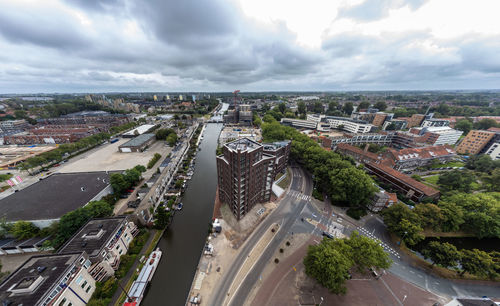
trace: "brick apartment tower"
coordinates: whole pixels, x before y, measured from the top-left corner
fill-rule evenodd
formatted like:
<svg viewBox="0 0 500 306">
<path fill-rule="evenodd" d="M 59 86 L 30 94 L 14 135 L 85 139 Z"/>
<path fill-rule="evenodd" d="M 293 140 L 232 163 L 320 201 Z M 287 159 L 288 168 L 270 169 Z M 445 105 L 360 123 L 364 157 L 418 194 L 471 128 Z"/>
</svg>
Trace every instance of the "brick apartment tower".
<svg viewBox="0 0 500 306">
<path fill-rule="evenodd" d="M 217 157 L 218 186 L 219 194 L 219 199 L 224 203 L 228 204 L 236 218 L 240 220 L 255 204 L 269 201 L 271 196 L 271 190 L 274 178 L 276 157 L 265 153 L 263 145 L 246 138 L 242 138 L 228 143 L 223 146 L 223 154 Z"/>
</svg>

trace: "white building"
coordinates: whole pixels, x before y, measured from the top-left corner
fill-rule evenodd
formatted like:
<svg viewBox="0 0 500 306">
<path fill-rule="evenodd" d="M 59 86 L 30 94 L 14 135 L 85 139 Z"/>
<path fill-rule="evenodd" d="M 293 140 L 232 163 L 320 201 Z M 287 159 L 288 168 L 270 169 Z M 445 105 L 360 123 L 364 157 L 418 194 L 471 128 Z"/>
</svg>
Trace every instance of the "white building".
<svg viewBox="0 0 500 306">
<path fill-rule="evenodd" d="M 449 126 L 450 122 L 449 120 L 441 119 L 427 119 L 423 121 L 421 125 L 423 127 L 445 127 Z"/>
<path fill-rule="evenodd" d="M 493 143 L 486 151 L 485 154 L 490 156 L 492 160 L 499 160 L 500 158 L 500 143 L 496 142 L 497 143 Z"/>
<path fill-rule="evenodd" d="M 0 284 L 0 299 L 4 302 L 9 301 L 8 305 L 48 305 L 75 306 L 86 305 L 94 292 L 96 287 L 95 281 L 88 271 L 91 266 L 91 262 L 86 252 L 79 251 L 74 253 L 34 256 L 28 259 L 22 266 L 17 269 L 6 279 Z"/>
<path fill-rule="evenodd" d="M 341 129 L 351 133 L 367 133 L 371 132 L 374 128 L 374 126 L 370 124 L 361 121 L 353 120 L 349 118 L 337 117 L 326 117 L 326 122 L 330 123 L 330 128 Z"/>
<path fill-rule="evenodd" d="M 313 121 L 296 119 L 286 118 L 282 118 L 281 120 L 281 124 L 291 126 L 295 128 L 315 129 L 317 128 L 318 122 Z"/>
<path fill-rule="evenodd" d="M 443 144 L 455 145 L 458 140 L 463 133 L 463 131 L 456 130 L 449 127 L 426 127 L 424 128 L 417 128 L 415 129 L 420 130 L 419 135 L 423 135 L 428 132 L 436 134 L 440 135 L 439 136 L 432 145 L 445 145 Z"/>
</svg>

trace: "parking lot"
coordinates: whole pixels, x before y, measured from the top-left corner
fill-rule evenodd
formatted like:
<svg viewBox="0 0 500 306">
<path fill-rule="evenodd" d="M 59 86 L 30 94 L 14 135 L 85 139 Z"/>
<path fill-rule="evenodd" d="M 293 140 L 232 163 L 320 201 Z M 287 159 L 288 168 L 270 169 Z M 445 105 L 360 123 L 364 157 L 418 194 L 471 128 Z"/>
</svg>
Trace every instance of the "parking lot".
<svg viewBox="0 0 500 306">
<path fill-rule="evenodd" d="M 171 152 L 171 148 L 167 146 L 165 142 L 161 141 L 154 142 L 145 152 L 119 153 L 117 147 L 131 139 L 121 139 L 117 142 L 104 144 L 92 150 L 73 158 L 68 162 L 53 170 L 63 173 L 99 171 L 108 171 L 123 170 L 131 168 L 139 164 L 146 166 L 155 153 L 161 154 L 163 159 Z"/>
</svg>

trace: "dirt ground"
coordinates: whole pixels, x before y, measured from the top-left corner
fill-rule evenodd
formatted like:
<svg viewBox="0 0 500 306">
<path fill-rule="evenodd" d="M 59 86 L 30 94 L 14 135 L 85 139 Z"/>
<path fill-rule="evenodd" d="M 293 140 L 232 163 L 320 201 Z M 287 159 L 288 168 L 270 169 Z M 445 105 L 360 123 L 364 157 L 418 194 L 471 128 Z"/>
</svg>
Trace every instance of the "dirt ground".
<svg viewBox="0 0 500 306">
<path fill-rule="evenodd" d="M 123 170 L 131 168 L 138 164 L 147 165 L 148 161 L 152 158 L 155 153 L 160 153 L 164 159 L 171 151 L 171 148 L 162 141 L 158 141 L 154 143 L 144 152 L 121 153 L 118 151 L 118 147 L 129 140 L 129 138 L 125 139 L 120 139 L 118 142 L 111 144 L 110 143 L 102 145 L 95 149 L 73 158 L 67 163 L 61 166 L 58 171 L 62 173 L 98 171 L 106 171 Z"/>
</svg>

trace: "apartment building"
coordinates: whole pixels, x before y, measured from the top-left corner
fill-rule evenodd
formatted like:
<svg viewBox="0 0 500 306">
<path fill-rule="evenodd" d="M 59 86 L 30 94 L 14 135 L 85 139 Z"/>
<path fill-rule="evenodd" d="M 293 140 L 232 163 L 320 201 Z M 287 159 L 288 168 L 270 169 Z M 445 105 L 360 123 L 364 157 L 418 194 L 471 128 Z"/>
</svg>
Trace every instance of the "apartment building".
<svg viewBox="0 0 500 306">
<path fill-rule="evenodd" d="M 415 126 L 420 126 L 424 120 L 426 116 L 422 114 L 414 114 L 409 118 L 408 123 L 408 128 L 417 127 Z"/>
<path fill-rule="evenodd" d="M 444 119 L 427 119 L 423 121 L 421 125 L 423 127 L 446 127 L 450 125 L 450 120 Z"/>
<path fill-rule="evenodd" d="M 125 216 L 102 218 L 93 219 L 89 221 L 64 244 L 57 252 L 61 254 L 85 251 L 88 256 L 90 263 L 88 270 L 89 275 L 96 281 L 102 281 L 113 275 L 118 268 L 120 263 L 120 256 L 127 253 L 129 245 L 133 239 L 139 232 L 138 227 Z"/>
<path fill-rule="evenodd" d="M 376 176 L 380 180 L 390 185 L 402 193 L 408 198 L 415 202 L 420 202 L 426 198 L 433 199 L 438 199 L 440 195 L 439 191 L 422 183 L 417 181 L 406 175 L 399 172 L 391 167 L 381 164 L 377 164 L 373 162 L 365 163 L 365 168 L 370 173 Z"/>
<path fill-rule="evenodd" d="M 435 161 L 442 163 L 452 160 L 457 157 L 455 150 L 453 150 L 451 146 L 447 145 L 441 146 L 434 146 L 419 148 L 408 148 L 399 150 L 389 149 L 383 154 L 385 160 L 389 160 L 395 170 L 408 169 L 412 169 L 431 164 Z"/>
<path fill-rule="evenodd" d="M 375 163 L 380 163 L 380 162 L 382 158 L 378 155 L 376 154 L 345 143 L 341 143 L 336 146 L 336 151 L 344 155 L 350 156 L 354 158 L 357 162 L 364 163 L 374 162 Z"/>
<path fill-rule="evenodd" d="M 275 157 L 274 166 L 274 175 L 275 175 L 284 170 L 285 170 L 288 164 L 291 147 L 291 141 L 279 141 L 281 142 L 276 142 L 263 144 L 263 153 L 270 155 Z"/>
<path fill-rule="evenodd" d="M 264 153 L 264 146 L 247 138 L 243 138 L 225 144 L 223 147 L 223 154 L 216 157 L 217 163 L 218 181 L 219 199 L 224 203 L 228 204 L 235 217 L 239 220 L 249 212 L 255 204 L 269 201 L 271 197 L 271 190 L 274 178 L 275 170 L 275 157 Z"/>
<path fill-rule="evenodd" d="M 333 148 L 339 144 L 344 143 L 354 145 L 358 145 L 370 143 L 370 144 L 387 145 L 391 145 L 394 133 L 363 133 L 359 134 L 347 133 L 342 136 L 338 136 L 327 139 L 330 144 L 329 148 Z"/>
<path fill-rule="evenodd" d="M 457 152 L 461 154 L 479 154 L 494 137 L 496 133 L 492 131 L 476 130 L 471 130 L 467 135 L 460 143 L 457 147 Z"/>
<path fill-rule="evenodd" d="M 95 280 L 89 273 L 91 262 L 86 252 L 82 251 L 72 253 L 34 256 L 30 258 L 17 269 L 8 276 L 0 285 L 0 299 L 4 305 L 35 305 L 82 306 L 87 304 L 96 288 Z"/>
<path fill-rule="evenodd" d="M 386 120 L 382 126 L 382 129 L 385 130 L 390 130 L 388 129 L 395 130 L 401 130 L 406 129 L 407 125 L 408 124 L 406 120 L 395 119 L 389 120 L 391 121 Z M 388 127 L 391 126 L 390 128 Z"/>
</svg>

